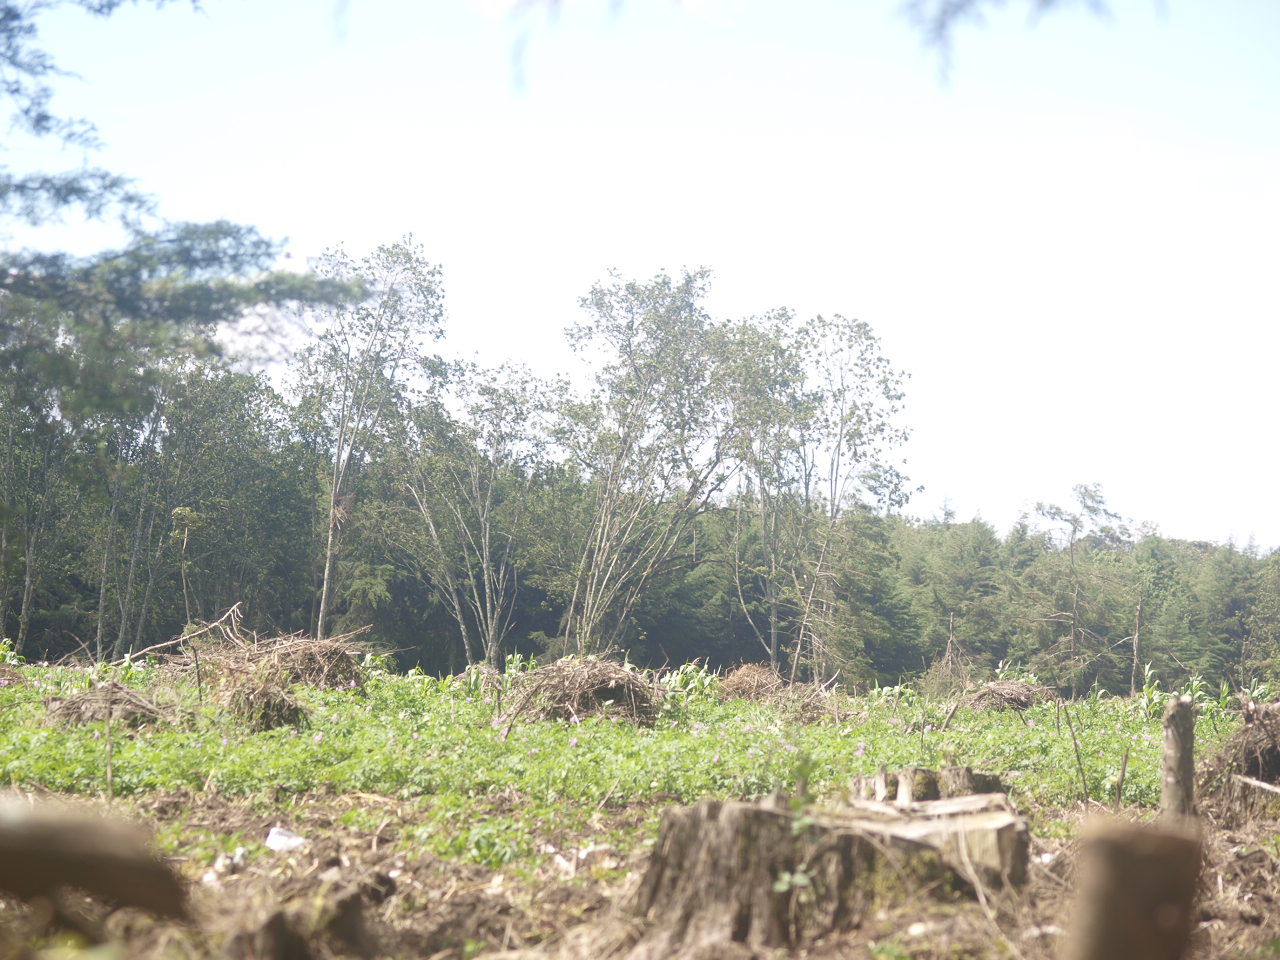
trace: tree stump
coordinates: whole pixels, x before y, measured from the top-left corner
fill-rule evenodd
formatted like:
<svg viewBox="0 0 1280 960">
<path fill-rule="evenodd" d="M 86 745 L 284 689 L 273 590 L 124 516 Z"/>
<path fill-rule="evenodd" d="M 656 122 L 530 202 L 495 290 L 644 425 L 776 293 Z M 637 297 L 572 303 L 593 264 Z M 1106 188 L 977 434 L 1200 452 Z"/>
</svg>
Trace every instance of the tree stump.
<svg viewBox="0 0 1280 960">
<path fill-rule="evenodd" d="M 1176 960 L 1184 954 L 1192 928 L 1192 909 L 1201 863 L 1201 842 L 1195 833 L 1175 827 L 1150 828 L 1128 823 L 1094 823 L 1084 833 L 1077 885 L 1077 903 L 1065 956 L 1066 960 Z"/>
<path fill-rule="evenodd" d="M 692 807 L 673 807 L 664 812 L 658 840 L 629 908 L 651 926 L 629 955 L 630 960 L 690 955 L 741 944 L 753 950 L 801 947 L 829 933 L 852 928 L 880 904 L 923 895 L 948 899 L 968 894 L 974 884 L 993 887 L 1021 883 L 1026 871 L 1027 829 L 1002 798 L 984 797 L 911 804 L 909 810 L 868 800 L 847 808 L 796 811 L 786 802 L 743 803 L 705 800 Z"/>
<path fill-rule="evenodd" d="M 850 784 L 850 793 L 857 799 L 883 801 L 896 799 L 899 804 L 908 804 L 920 801 L 955 798 L 977 794 L 1003 793 L 1007 791 L 998 776 L 974 771 L 969 766 L 949 766 L 937 771 L 915 766 L 904 767 L 897 773 L 891 773 L 883 765 L 875 776 L 857 776 Z"/>
<path fill-rule="evenodd" d="M 970 766 L 951 766 L 942 768 L 940 785 L 942 798 L 946 799 L 981 794 L 1007 793 L 1006 789 L 998 775 L 976 772 Z"/>
<path fill-rule="evenodd" d="M 941 795 L 939 776 L 937 772 L 926 768 L 914 766 L 906 766 L 899 772 L 897 800 L 899 804 L 940 799 Z"/>
</svg>

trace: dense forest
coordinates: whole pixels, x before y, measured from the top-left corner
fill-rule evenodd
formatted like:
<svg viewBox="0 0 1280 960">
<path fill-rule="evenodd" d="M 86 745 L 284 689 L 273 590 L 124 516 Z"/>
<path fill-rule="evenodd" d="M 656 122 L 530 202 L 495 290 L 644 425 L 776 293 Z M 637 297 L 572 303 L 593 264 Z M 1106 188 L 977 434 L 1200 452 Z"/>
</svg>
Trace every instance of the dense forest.
<svg viewBox="0 0 1280 960">
<path fill-rule="evenodd" d="M 0 382 L 0 625 L 17 653 L 32 659 L 117 658 L 168 639 L 238 603 L 253 629 L 333 635 L 364 626 L 404 664 L 444 673 L 483 660 L 499 666 L 508 654 L 623 653 L 639 664 L 768 661 L 790 675 L 864 684 L 916 676 L 943 659 L 982 671 L 1013 663 L 1068 691 L 1140 689 L 1146 675 L 1177 683 L 1193 674 L 1235 686 L 1276 673 L 1280 640 L 1280 557 L 1228 545 L 1170 540 L 1113 515 L 1097 486 L 1078 486 L 1076 503 L 1042 506 L 1003 535 L 981 519 L 913 518 L 899 453 L 906 436 L 903 382 L 867 324 L 838 317 L 800 320 L 784 310 L 727 322 L 706 313 L 704 271 L 632 282 L 614 276 L 590 290 L 569 336 L 581 365 L 552 381 L 513 365 L 489 369 L 437 355 L 446 313 L 440 272 L 407 240 L 358 261 L 332 253 L 310 282 L 337 294 L 271 313 L 273 328 L 290 336 L 288 359 L 252 373 L 207 349 L 109 351 L 39 301 L 8 296 L 5 322 L 40 350 Z"/>
</svg>

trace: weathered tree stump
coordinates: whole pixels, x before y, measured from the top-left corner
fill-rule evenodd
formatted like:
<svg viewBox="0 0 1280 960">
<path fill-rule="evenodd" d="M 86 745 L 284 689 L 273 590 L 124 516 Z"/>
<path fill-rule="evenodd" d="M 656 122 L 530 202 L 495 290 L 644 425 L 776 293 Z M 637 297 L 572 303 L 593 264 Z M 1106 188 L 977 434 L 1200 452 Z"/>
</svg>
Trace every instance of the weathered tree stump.
<svg viewBox="0 0 1280 960">
<path fill-rule="evenodd" d="M 902 768 L 898 775 L 898 784 L 897 803 L 902 804 L 940 799 L 941 795 L 939 775 L 936 771 L 916 766 L 907 766 Z"/>
<path fill-rule="evenodd" d="M 882 765 L 875 776 L 860 776 L 854 779 L 851 785 L 852 792 L 857 798 L 878 801 L 885 801 L 897 796 L 898 790 L 898 774 L 889 772 L 886 766 Z"/>
<path fill-rule="evenodd" d="M 1184 695 L 1170 701 L 1166 708 L 1163 721 L 1164 731 L 1163 777 L 1160 809 L 1162 818 L 1175 820 L 1194 816 L 1194 720 L 1191 697 Z"/>
<path fill-rule="evenodd" d="M 968 766 L 943 767 L 941 772 L 914 766 L 903 767 L 898 773 L 891 773 L 883 765 L 875 776 L 857 776 L 851 783 L 850 793 L 857 799 L 883 801 L 896 799 L 900 804 L 981 794 L 1003 793 L 1007 790 L 998 776 L 974 771 Z"/>
<path fill-rule="evenodd" d="M 977 772 L 968 766 L 951 766 L 941 769 L 941 797 L 944 799 L 981 794 L 1007 793 L 1006 787 L 997 775 Z"/>
<path fill-rule="evenodd" d="M 799 947 L 827 934 L 854 927 L 878 904 L 921 895 L 948 898 L 967 894 L 975 883 L 988 887 L 1021 883 L 1026 871 L 1027 829 L 1002 798 L 990 796 L 909 804 L 908 809 L 869 800 L 836 810 L 812 809 L 798 813 L 785 802 L 742 803 L 705 800 L 692 807 L 667 810 L 648 866 L 629 906 L 651 926 L 629 955 L 631 960 L 690 955 L 741 943 L 751 949 Z"/>
<path fill-rule="evenodd" d="M 1095 823 L 1084 834 L 1077 884 L 1077 902 L 1065 955 L 1066 960 L 1176 960 L 1184 954 L 1191 933 L 1193 904 L 1201 863 L 1200 837 L 1191 831 L 1169 826 L 1154 828 L 1127 823 Z"/>
</svg>

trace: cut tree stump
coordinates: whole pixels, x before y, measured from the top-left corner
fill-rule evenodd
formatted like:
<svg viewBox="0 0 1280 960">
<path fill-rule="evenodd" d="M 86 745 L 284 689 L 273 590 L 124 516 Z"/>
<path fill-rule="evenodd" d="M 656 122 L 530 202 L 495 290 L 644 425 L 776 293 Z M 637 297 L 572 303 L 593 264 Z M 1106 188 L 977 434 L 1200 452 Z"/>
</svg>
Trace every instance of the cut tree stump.
<svg viewBox="0 0 1280 960">
<path fill-rule="evenodd" d="M 1083 835 L 1077 901 L 1065 955 L 1066 960 L 1178 960 L 1186 951 L 1192 930 L 1193 904 L 1201 866 L 1201 840 L 1195 832 L 1175 826 L 1147 827 L 1131 823 L 1101 822 L 1090 825 Z"/>
<path fill-rule="evenodd" d="M 740 944 L 752 949 L 800 947 L 832 932 L 854 928 L 876 906 L 923 895 L 947 899 L 969 894 L 976 884 L 988 889 L 1023 882 L 1026 874 L 1027 828 L 1002 796 L 993 795 L 911 803 L 904 807 L 865 799 L 843 808 L 797 810 L 775 798 L 757 803 L 705 800 L 691 807 L 672 807 L 664 813 L 658 840 L 629 908 L 650 926 L 628 956 L 631 960 L 690 955 Z"/>
<path fill-rule="evenodd" d="M 891 773 L 883 765 L 875 776 L 858 776 L 850 784 L 850 792 L 855 798 L 882 801 L 896 799 L 900 804 L 981 794 L 1003 793 L 1007 790 L 998 776 L 974 771 L 968 766 L 944 767 L 939 771 L 913 766 L 904 767 L 898 773 Z"/>
</svg>

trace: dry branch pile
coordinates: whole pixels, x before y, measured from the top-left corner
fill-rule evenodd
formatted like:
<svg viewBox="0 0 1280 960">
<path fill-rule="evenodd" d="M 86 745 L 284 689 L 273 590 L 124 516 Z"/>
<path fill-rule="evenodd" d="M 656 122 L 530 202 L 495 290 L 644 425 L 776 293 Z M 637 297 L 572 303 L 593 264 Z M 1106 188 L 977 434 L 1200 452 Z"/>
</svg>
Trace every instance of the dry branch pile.
<svg viewBox="0 0 1280 960">
<path fill-rule="evenodd" d="M 217 697 L 219 705 L 228 713 L 245 721 L 249 728 L 256 731 L 262 731 L 279 728 L 298 728 L 306 725 L 308 714 L 302 703 L 274 678 L 269 671 L 257 671 L 245 676 L 233 677 L 219 686 Z"/>
<path fill-rule="evenodd" d="M 254 674 L 270 675 L 281 685 L 301 684 L 332 689 L 363 690 L 364 672 L 361 663 L 365 654 L 371 652 L 369 645 L 354 639 L 370 629 L 366 627 L 340 636 L 320 640 L 297 633 L 266 638 L 242 627 L 238 603 L 218 620 L 205 625 L 161 646 L 180 645 L 180 652 L 168 656 L 169 663 L 196 673 L 249 675 Z"/>
<path fill-rule="evenodd" d="M 754 701 L 768 700 L 785 689 L 787 681 L 774 670 L 766 664 L 743 664 L 728 674 L 720 684 L 719 691 L 722 700 L 740 699 Z"/>
<path fill-rule="evenodd" d="M 1020 680 L 999 680 L 989 682 L 961 698 L 959 705 L 977 710 L 1024 710 L 1043 702 L 1050 702 L 1056 699 L 1056 693 L 1049 687 L 1033 684 Z"/>
<path fill-rule="evenodd" d="M 1215 756 L 1209 758 L 1202 767 L 1198 791 L 1224 821 L 1233 822 L 1252 817 L 1280 815 L 1280 702 L 1258 704 L 1250 702 L 1243 708 L 1244 725 L 1229 738 Z"/>
<path fill-rule="evenodd" d="M 242 627 L 238 604 L 218 620 L 189 632 L 168 645 L 181 644 L 180 652 L 168 655 L 169 663 L 194 676 L 203 688 L 204 681 L 212 681 L 218 705 L 258 730 L 305 725 L 307 712 L 289 688 L 296 684 L 364 692 L 363 656 L 369 651 L 367 645 L 352 641 L 368 628 L 322 641 L 302 634 L 263 637 Z"/>
<path fill-rule="evenodd" d="M 843 717 L 838 700 L 832 697 L 830 686 L 819 682 L 805 683 L 790 683 L 766 664 L 744 664 L 728 674 L 721 682 L 718 692 L 720 699 L 725 701 L 738 699 L 767 704 L 779 708 L 790 721 L 798 723 L 815 723 L 826 720 L 839 722 Z"/>
<path fill-rule="evenodd" d="M 651 724 L 657 716 L 656 698 L 653 688 L 634 668 L 603 659 L 568 657 L 533 670 L 522 680 L 513 697 L 510 707 L 494 721 L 495 727 L 508 727 L 518 719 L 547 719 L 576 720 L 588 715 L 601 714 L 641 724 Z"/>
<path fill-rule="evenodd" d="M 46 701 L 47 716 L 51 720 L 71 725 L 108 721 L 117 722 L 136 728 L 146 723 L 171 721 L 163 709 L 134 690 L 115 681 L 108 681 L 66 698 L 53 697 Z"/>
</svg>

